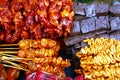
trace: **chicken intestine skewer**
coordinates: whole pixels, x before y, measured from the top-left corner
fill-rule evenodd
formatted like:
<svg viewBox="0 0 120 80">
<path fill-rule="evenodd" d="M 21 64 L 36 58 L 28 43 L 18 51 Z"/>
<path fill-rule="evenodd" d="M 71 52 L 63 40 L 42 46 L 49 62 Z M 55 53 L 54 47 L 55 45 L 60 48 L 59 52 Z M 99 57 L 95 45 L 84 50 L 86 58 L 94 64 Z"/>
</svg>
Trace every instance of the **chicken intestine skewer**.
<svg viewBox="0 0 120 80">
<path fill-rule="evenodd" d="M 66 76 L 63 70 L 65 69 L 58 67 L 49 65 L 45 64 L 47 65 L 36 64 L 30 61 L 29 62 L 28 61 L 29 65 L 24 65 L 27 70 L 28 68 L 31 72 L 38 71 L 44 71 L 50 73 L 54 75 L 56 75 L 63 78 L 63 77 L 67 77 Z"/>
<path fill-rule="evenodd" d="M 43 65 L 48 64 L 49 65 L 58 66 L 62 68 L 66 68 L 70 66 L 71 64 L 70 65 L 70 60 L 66 60 L 68 59 L 64 60 L 60 57 L 46 57 L 42 58 L 26 58 L 27 60 L 22 59 L 24 60 L 20 60 L 20 62 L 24 62 L 25 60 L 25 62 L 30 61 L 34 63 Z"/>
<path fill-rule="evenodd" d="M 55 46 L 60 46 L 59 43 L 58 43 L 55 41 L 51 39 L 47 39 L 43 38 L 40 40 L 31 40 L 33 39 L 29 40 L 31 39 L 27 39 L 19 41 L 18 45 L 19 43 L 19 48 L 22 49 L 35 48 L 55 48 Z M 58 48 L 58 50 L 59 50 L 59 49 Z"/>
<path fill-rule="evenodd" d="M 53 49 L 48 49 L 42 48 L 40 49 L 34 49 L 20 50 L 18 52 L 18 56 L 21 57 L 33 58 L 36 57 L 47 57 L 58 56 L 58 52 L 54 52 L 56 51 Z"/>
</svg>

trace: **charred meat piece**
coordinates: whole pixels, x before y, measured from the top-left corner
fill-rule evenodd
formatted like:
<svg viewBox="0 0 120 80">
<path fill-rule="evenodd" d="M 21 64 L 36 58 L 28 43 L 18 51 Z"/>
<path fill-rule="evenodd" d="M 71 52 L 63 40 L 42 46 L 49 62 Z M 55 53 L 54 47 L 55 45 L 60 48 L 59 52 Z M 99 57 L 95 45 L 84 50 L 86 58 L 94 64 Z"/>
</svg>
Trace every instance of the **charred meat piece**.
<svg viewBox="0 0 120 80">
<path fill-rule="evenodd" d="M 0 33 L 1 37 L 0 36 L 0 41 L 4 41 L 8 43 L 12 43 L 17 42 L 21 39 L 31 38 L 34 39 L 41 39 L 42 37 L 47 38 L 55 39 L 59 38 L 63 38 L 70 34 L 70 31 L 73 25 L 74 13 L 73 8 L 72 10 L 73 2 L 72 0 L 36 0 L 1 0 L 0 3 L 0 31 L 4 31 L 6 33 L 4 33 L 5 35 L 3 39 L 3 33 Z"/>
<path fill-rule="evenodd" d="M 4 31 L 0 31 L 0 41 L 3 41 L 5 36 L 5 32 Z"/>
</svg>

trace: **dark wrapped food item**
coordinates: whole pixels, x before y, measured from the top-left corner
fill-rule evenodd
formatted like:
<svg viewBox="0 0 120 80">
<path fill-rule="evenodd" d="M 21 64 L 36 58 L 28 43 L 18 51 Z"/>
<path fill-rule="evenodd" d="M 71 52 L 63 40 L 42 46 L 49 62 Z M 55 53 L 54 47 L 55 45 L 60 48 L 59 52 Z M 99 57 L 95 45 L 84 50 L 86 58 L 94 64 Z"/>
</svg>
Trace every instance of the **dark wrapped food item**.
<svg viewBox="0 0 120 80">
<path fill-rule="evenodd" d="M 101 16 L 97 18 L 96 21 L 96 30 L 104 29 L 108 29 L 109 27 L 108 16 Z"/>
<path fill-rule="evenodd" d="M 88 19 L 82 20 L 80 25 L 81 27 L 82 34 L 83 33 L 87 33 L 95 30 L 95 18 L 90 18 Z"/>
<path fill-rule="evenodd" d="M 103 4 L 96 4 L 96 8 L 95 6 L 96 10 L 96 15 L 98 16 L 102 16 L 100 15 L 104 16 L 102 15 L 108 15 L 109 5 L 110 4 L 105 3 Z"/>
<path fill-rule="evenodd" d="M 91 4 L 86 7 L 85 8 L 86 17 L 92 17 L 96 16 L 95 7 L 96 7 L 95 4 Z"/>
<path fill-rule="evenodd" d="M 85 11 L 85 7 L 88 5 L 84 3 L 75 3 L 73 7 L 73 9 L 75 13 L 75 14 L 82 15 L 86 15 Z"/>
<path fill-rule="evenodd" d="M 109 10 L 113 15 L 114 16 L 120 16 L 120 4 L 115 4 L 117 5 L 112 5 L 109 9 Z"/>
<path fill-rule="evenodd" d="M 114 18 L 110 20 L 111 31 L 112 30 L 119 30 L 120 28 L 120 17 L 112 17 Z"/>
<path fill-rule="evenodd" d="M 73 24 L 73 28 L 71 30 L 71 34 L 69 35 L 73 35 L 80 34 L 80 22 L 78 21 L 74 21 Z"/>
</svg>

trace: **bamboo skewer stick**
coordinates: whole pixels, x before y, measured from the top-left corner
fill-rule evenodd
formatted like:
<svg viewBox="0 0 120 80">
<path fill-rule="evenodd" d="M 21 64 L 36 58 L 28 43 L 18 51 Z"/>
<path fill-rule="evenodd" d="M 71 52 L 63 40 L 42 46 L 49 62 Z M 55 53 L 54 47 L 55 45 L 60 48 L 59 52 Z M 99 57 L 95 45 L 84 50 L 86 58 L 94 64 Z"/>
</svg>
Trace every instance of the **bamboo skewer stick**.
<svg viewBox="0 0 120 80">
<path fill-rule="evenodd" d="M 29 65 L 29 63 L 25 62 L 20 62 L 27 65 Z M 12 60 L 14 61 L 18 61 L 19 62 L 21 60 Z M 4 63 L 5 63 L 3 59 L 2 61 Z M 9 61 L 11 61 L 10 59 Z M 12 63 L 14 63 L 13 61 Z M 19 65 L 18 63 L 17 65 Z M 15 62 L 15 64 L 16 64 L 16 63 Z"/>
<path fill-rule="evenodd" d="M 5 54 L 0 54 L 2 56 L 4 56 L 16 58 L 22 58 L 17 56 L 18 55 L 15 55 L 4 53 Z"/>
<path fill-rule="evenodd" d="M 17 54 L 18 51 L 0 51 L 0 54 L 6 54 L 4 53 L 13 54 Z"/>
<path fill-rule="evenodd" d="M 5 53 L 6 54 L 0 54 L 2 56 L 12 57 L 15 58 L 20 58 L 18 56 Z"/>
<path fill-rule="evenodd" d="M 20 46 L 17 44 L 0 44 L 0 48 L 1 47 L 11 46 L 9 47 L 13 46 Z"/>
<path fill-rule="evenodd" d="M 14 56 L 17 55 L 17 53 L 19 49 L 19 44 L 0 44 L 0 60 L 2 62 L 3 66 L 7 67 L 16 68 L 16 69 L 24 70 L 24 71 L 31 71 L 27 69 L 25 67 L 19 64 L 20 61 L 22 64 L 29 65 L 29 63 L 28 62 L 25 62 L 24 61 L 22 62 L 22 60 L 26 60 L 26 61 L 31 60 L 31 59 L 28 58 L 21 58 L 17 56 Z M 15 54 L 15 55 L 14 55 Z"/>
<path fill-rule="evenodd" d="M 5 60 L 3 61 L 2 61 L 4 66 L 9 67 L 10 67 L 22 70 L 26 71 L 30 71 L 26 69 L 20 65 L 16 63 L 9 61 Z M 8 64 L 9 64 L 9 65 L 8 66 Z"/>
<path fill-rule="evenodd" d="M 18 64 L 7 60 L 2 60 L 3 63 L 7 63 L 14 66 L 18 67 L 22 67 Z"/>
<path fill-rule="evenodd" d="M 3 61 L 7 60 L 8 61 L 13 61 L 20 62 L 20 61 L 22 62 L 20 63 L 22 63 L 28 65 L 30 63 L 24 62 L 23 63 L 21 60 L 27 60 L 25 61 L 31 60 L 33 59 L 25 58 L 20 58 L 16 56 L 13 55 L 3 54 L 4 56 L 1 57 L 2 62 Z"/>
<path fill-rule="evenodd" d="M 0 47 L 0 50 L 8 50 L 6 51 L 11 50 L 19 50 L 19 48 L 13 48 L 9 47 L 11 48 L 6 48 Z"/>
<path fill-rule="evenodd" d="M 22 70 L 29 72 L 30 70 L 22 68 L 23 67 L 17 67 L 5 64 L 3 64 L 3 66 L 8 67 L 9 67 Z"/>
<path fill-rule="evenodd" d="M 12 55 L 2 54 L 5 55 L 1 57 L 1 60 L 4 60 L 15 61 L 28 60 L 33 60 L 29 58 L 22 58 Z"/>
<path fill-rule="evenodd" d="M 1 60 L 7 60 L 12 61 L 16 61 L 25 60 L 22 58 L 16 58 L 3 56 L 2 55 Z"/>
</svg>

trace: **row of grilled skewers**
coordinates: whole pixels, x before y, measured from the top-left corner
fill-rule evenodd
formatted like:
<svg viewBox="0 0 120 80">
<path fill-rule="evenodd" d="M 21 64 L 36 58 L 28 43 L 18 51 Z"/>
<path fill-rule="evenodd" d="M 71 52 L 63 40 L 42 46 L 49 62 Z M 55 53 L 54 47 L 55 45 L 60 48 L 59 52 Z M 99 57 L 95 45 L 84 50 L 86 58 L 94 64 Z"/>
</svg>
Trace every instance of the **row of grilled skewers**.
<svg viewBox="0 0 120 80">
<path fill-rule="evenodd" d="M 10 67 L 22 70 L 31 72 L 38 71 L 45 71 L 49 73 L 53 74 L 60 77 L 61 78 L 67 77 L 66 76 L 64 72 L 64 70 L 65 68 L 70 66 L 71 64 L 70 65 L 70 60 L 63 60 L 62 57 L 59 57 L 60 44 L 57 42 L 53 40 L 49 39 L 46 39 L 44 38 L 40 40 L 29 40 L 31 39 L 22 40 L 17 44 L 13 44 L 8 45 L 4 44 L 0 45 L 0 54 L 1 58 L 0 58 L 2 63 L 3 63 L 4 66 L 9 67 Z M 9 48 L 5 47 L 8 46 Z M 17 47 L 18 45 L 19 47 L 19 48 Z M 11 46 L 12 45 L 12 48 Z"/>
<path fill-rule="evenodd" d="M 96 39 L 90 38 L 92 39 L 87 39 L 83 41 L 89 44 L 87 45 L 89 46 L 86 46 L 79 51 L 76 55 L 80 58 L 80 67 L 82 67 L 82 69 L 78 69 L 74 70 L 79 74 L 82 74 L 83 73 L 85 77 L 85 80 L 120 80 L 120 41 L 118 40 L 113 39 L 97 38 Z"/>
</svg>

